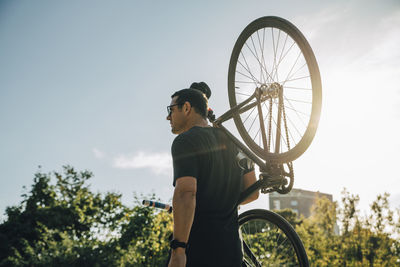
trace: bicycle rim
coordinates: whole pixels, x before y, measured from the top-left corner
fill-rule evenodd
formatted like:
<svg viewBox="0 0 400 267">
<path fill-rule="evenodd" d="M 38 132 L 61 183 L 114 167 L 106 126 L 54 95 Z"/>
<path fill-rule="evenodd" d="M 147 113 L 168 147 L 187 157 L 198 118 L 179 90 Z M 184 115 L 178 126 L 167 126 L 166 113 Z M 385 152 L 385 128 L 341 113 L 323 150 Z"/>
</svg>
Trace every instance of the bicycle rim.
<svg viewBox="0 0 400 267">
<path fill-rule="evenodd" d="M 244 252 L 244 260 L 248 266 L 309 266 L 307 256 L 302 242 L 293 228 L 284 218 L 277 214 L 267 210 L 250 210 L 240 215 L 239 220 L 240 230 L 243 242 Z"/>
<path fill-rule="evenodd" d="M 234 116 L 234 122 L 241 136 L 250 149 L 260 157 L 272 163 L 282 163 L 295 160 L 307 149 L 315 135 L 319 119 L 321 107 L 321 83 L 319 69 L 313 51 L 302 33 L 291 23 L 281 18 L 275 17 L 262 17 L 249 24 L 240 35 L 233 49 L 230 61 L 228 75 L 228 90 L 230 106 L 233 107 L 242 102 L 255 92 L 255 88 L 266 87 L 269 93 L 260 100 L 260 110 L 254 102 L 250 103 L 252 107 Z"/>
</svg>

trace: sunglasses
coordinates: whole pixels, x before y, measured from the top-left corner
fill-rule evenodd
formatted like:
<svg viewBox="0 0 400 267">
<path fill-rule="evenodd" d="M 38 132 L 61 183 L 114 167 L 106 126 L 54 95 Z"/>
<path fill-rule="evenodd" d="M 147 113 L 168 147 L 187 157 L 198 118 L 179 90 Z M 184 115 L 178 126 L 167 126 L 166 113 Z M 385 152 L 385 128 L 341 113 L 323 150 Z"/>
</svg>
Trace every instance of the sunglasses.
<svg viewBox="0 0 400 267">
<path fill-rule="evenodd" d="M 168 117 L 170 117 L 172 113 L 172 107 L 177 106 L 181 106 L 184 104 L 180 103 L 179 104 L 175 104 L 167 106 L 167 109 Z"/>
</svg>

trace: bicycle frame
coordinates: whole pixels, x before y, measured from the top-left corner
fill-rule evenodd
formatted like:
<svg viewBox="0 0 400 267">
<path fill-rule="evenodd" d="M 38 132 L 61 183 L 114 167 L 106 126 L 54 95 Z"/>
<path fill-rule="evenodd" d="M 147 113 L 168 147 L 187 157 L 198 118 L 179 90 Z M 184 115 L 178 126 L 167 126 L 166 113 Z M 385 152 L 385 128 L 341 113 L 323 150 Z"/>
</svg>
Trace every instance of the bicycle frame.
<svg viewBox="0 0 400 267">
<path fill-rule="evenodd" d="M 222 123 L 245 111 L 249 110 L 257 105 L 260 110 L 261 106 L 261 101 L 269 98 L 265 96 L 268 91 L 268 88 L 256 88 L 255 92 L 249 97 L 241 103 L 234 107 L 233 107 L 215 120 L 209 117 L 209 119 L 212 123 L 213 127 L 220 128 L 241 151 L 256 164 L 260 167 L 261 174 L 259 180 L 241 193 L 238 203 L 243 201 L 255 191 L 261 188 L 266 188 L 261 192 L 266 193 L 279 190 L 274 189 L 274 187 L 278 187 L 287 184 L 287 180 L 276 172 L 277 167 L 261 159 L 239 140 L 227 129 L 222 124 Z M 286 193 L 290 191 L 293 185 L 293 179 L 291 179 L 289 186 L 283 193 Z M 254 103 L 248 104 L 254 98 L 258 99 Z"/>
</svg>

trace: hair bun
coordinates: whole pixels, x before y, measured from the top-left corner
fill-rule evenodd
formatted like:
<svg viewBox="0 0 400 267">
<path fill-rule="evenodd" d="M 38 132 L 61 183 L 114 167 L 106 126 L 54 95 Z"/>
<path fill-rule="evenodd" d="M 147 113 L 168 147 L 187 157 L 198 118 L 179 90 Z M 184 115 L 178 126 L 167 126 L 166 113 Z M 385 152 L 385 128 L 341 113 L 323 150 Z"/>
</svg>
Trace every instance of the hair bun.
<svg viewBox="0 0 400 267">
<path fill-rule="evenodd" d="M 208 85 L 204 82 L 195 82 L 191 84 L 190 88 L 192 89 L 196 89 L 200 91 L 206 95 L 207 99 L 209 99 L 211 95 L 211 91 Z"/>
</svg>

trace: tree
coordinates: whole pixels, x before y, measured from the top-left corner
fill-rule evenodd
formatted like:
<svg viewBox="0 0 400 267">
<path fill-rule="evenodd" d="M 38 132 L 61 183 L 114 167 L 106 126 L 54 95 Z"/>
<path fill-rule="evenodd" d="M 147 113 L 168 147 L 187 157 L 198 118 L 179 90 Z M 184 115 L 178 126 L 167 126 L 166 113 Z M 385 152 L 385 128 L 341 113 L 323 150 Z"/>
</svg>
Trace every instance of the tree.
<svg viewBox="0 0 400 267">
<path fill-rule="evenodd" d="M 0 226 L 0 266 L 163 266 L 166 262 L 169 249 L 168 239 L 172 233 L 172 215 L 165 212 L 158 212 L 151 208 L 140 206 L 141 198 L 156 200 L 154 195 L 146 196 L 134 196 L 134 206 L 130 208 L 122 204 L 120 194 L 112 193 L 101 194 L 92 192 L 88 183 L 93 174 L 88 171 L 78 172 L 66 165 L 61 173 L 55 172 L 47 174 L 38 171 L 34 176 L 33 184 L 28 192 L 22 196 L 21 204 L 6 209 L 7 218 Z M 299 217 L 291 210 L 276 211 L 287 219 L 295 228 L 303 242 L 311 262 L 313 266 L 398 266 L 400 261 L 400 211 L 391 209 L 389 203 L 389 194 L 385 193 L 377 196 L 376 200 L 372 203 L 369 215 L 361 216 L 357 208 L 359 197 L 350 193 L 344 188 L 340 205 L 325 198 L 318 199 L 312 209 L 312 215 L 308 218 Z M 267 231 L 253 234 L 249 228 L 248 233 L 261 245 L 256 248 L 272 255 L 273 247 L 268 247 L 268 240 L 273 240 L 279 232 Z M 274 255 L 277 262 L 286 255 Z M 336 221 L 341 228 L 338 233 Z"/>
<path fill-rule="evenodd" d="M 394 211 L 391 210 L 388 199 L 389 194 L 378 195 L 376 200 L 371 205 L 371 212 L 369 216 L 361 217 L 357 208 L 359 200 L 359 196 L 350 194 L 345 188 L 342 193 L 342 199 L 341 206 L 324 198 L 318 199 L 312 208 L 312 215 L 308 218 L 303 220 L 303 223 L 297 226 L 296 230 L 299 234 L 303 242 L 311 262 L 316 266 L 395 266 L 399 264 L 400 260 L 399 248 L 400 246 L 400 231 L 399 226 L 400 219 L 396 222 L 394 218 Z M 341 227 L 339 233 L 335 232 L 335 226 L 337 219 Z"/>
<path fill-rule="evenodd" d="M 43 173 L 39 170 L 35 175 L 31 190 L 22 196 L 23 200 L 18 206 L 6 208 L 7 220 L 0 225 L 0 266 L 127 266 L 148 265 L 154 263 L 165 262 L 169 248 L 167 238 L 171 231 L 171 215 L 164 213 L 159 213 L 149 208 L 140 207 L 128 208 L 121 203 L 121 195 L 114 193 L 99 194 L 91 192 L 87 182 L 93 175 L 89 171 L 76 172 L 71 166 L 65 166 L 62 173 L 55 172 L 48 174 Z M 52 180 L 57 181 L 53 185 Z"/>
<path fill-rule="evenodd" d="M 337 238 L 335 234 L 335 229 L 337 217 L 336 214 L 336 208 L 337 204 L 328 200 L 326 197 L 318 198 L 316 202 L 312 207 L 311 211 L 311 215 L 308 219 L 303 219 L 303 223 L 295 228 L 302 240 L 310 260 L 316 266 L 340 266 L 339 262 L 340 262 L 336 255 L 337 247 Z"/>
<path fill-rule="evenodd" d="M 124 225 L 121 230 L 121 236 L 119 243 L 124 255 L 121 261 L 121 265 L 136 266 L 161 266 L 165 264 L 167 260 L 169 249 L 169 238 L 172 234 L 172 215 L 165 212 L 155 212 L 153 208 L 143 207 L 139 205 L 139 200 L 135 195 L 136 202 L 138 205 L 134 207 L 131 218 L 128 224 Z M 155 199 L 153 195 L 152 200 Z"/>
</svg>

